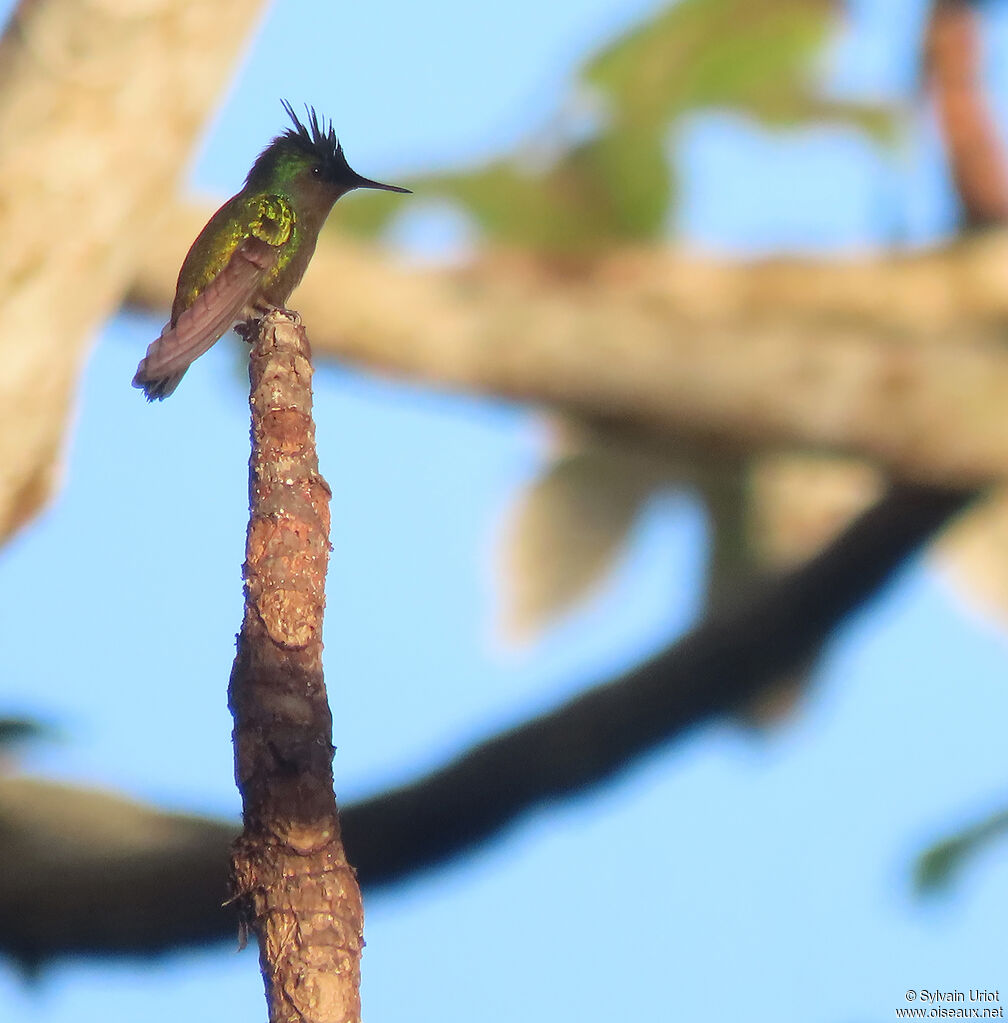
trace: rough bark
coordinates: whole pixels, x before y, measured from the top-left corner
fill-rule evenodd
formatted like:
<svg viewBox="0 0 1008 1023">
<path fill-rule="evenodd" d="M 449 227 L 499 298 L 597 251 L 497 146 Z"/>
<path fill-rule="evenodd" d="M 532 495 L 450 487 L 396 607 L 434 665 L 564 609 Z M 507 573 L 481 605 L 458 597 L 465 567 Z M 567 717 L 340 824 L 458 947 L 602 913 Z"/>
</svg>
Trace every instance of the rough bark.
<svg viewBox="0 0 1008 1023">
<path fill-rule="evenodd" d="M 359 980 L 363 914 L 358 884 L 343 852 L 332 781 L 332 722 L 322 672 L 322 623 L 329 544 L 329 488 L 318 472 L 312 415 L 310 350 L 304 331 L 291 315 L 274 311 L 256 326 L 250 363 L 252 432 L 250 471 L 250 512 L 245 571 L 245 613 L 229 690 L 234 728 L 236 779 L 243 798 L 244 831 L 233 852 L 234 890 L 258 939 L 271 1023 L 349 1023 L 360 1019 Z"/>
<path fill-rule="evenodd" d="M 93 330 L 119 306 L 142 251 L 158 240 L 161 221 L 211 105 L 224 87 L 262 5 L 260 0 L 227 0 L 212 4 L 180 4 L 170 0 L 105 0 L 97 4 L 68 0 L 22 0 L 0 41 L 0 238 L 0 397 L 0 540 L 35 512 L 52 487 L 72 396 Z"/>
<path fill-rule="evenodd" d="M 1001 427 L 1008 403 L 1008 355 L 1002 337 L 1008 304 L 1002 269 L 1008 262 L 1008 234 L 993 234 L 926 255 L 882 258 L 857 264 L 773 261 L 752 266 L 709 262 L 674 251 L 622 252 L 561 275 L 555 266 L 512 255 L 491 255 L 464 270 L 413 271 L 395 267 L 369 249 L 324 236 L 295 302 L 316 327 L 315 351 L 441 386 L 498 395 L 678 436 L 697 444 L 746 451 L 778 446 L 845 452 L 868 458 L 903 478 L 939 485 L 977 485 L 1004 477 L 1008 460 L 1008 433 Z M 130 299 L 147 307 L 166 303 L 171 276 L 150 253 Z M 176 219 L 188 236 L 205 212 Z"/>
</svg>

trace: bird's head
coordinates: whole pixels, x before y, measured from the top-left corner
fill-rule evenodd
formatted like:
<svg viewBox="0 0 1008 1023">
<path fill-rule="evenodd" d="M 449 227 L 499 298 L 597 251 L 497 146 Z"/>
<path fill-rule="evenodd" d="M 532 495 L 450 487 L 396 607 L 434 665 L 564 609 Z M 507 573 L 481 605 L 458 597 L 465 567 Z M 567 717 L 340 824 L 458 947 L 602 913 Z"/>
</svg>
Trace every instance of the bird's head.
<svg viewBox="0 0 1008 1023">
<path fill-rule="evenodd" d="M 247 178 L 246 185 L 260 191 L 279 190 L 292 192 L 297 198 L 328 208 L 346 192 L 359 188 L 367 188 L 404 193 L 409 193 L 408 189 L 381 183 L 361 176 L 349 166 L 331 123 L 320 122 L 314 109 L 306 107 L 307 123 L 301 122 L 288 102 L 282 102 L 294 125 L 275 138 L 256 160 Z"/>
</svg>

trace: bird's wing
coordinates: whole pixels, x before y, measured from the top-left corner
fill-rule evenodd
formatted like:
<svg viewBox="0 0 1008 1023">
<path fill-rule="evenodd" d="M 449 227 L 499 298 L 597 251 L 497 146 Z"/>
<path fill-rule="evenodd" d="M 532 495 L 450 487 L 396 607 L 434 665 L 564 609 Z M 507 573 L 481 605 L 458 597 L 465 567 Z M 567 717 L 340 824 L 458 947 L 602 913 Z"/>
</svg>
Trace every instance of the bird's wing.
<svg viewBox="0 0 1008 1023">
<path fill-rule="evenodd" d="M 263 279 L 276 264 L 280 247 L 290 236 L 294 217 L 287 203 L 279 197 L 267 196 L 259 204 L 258 215 L 249 226 L 250 236 L 239 244 L 223 269 L 203 287 L 190 305 L 182 310 L 174 321 L 166 325 L 159 338 L 150 345 L 133 378 L 133 385 L 144 390 L 148 400 L 161 400 L 173 392 L 191 362 L 206 352 L 240 316 L 255 296 Z"/>
<path fill-rule="evenodd" d="M 193 303 L 180 314 L 174 324 L 168 324 L 158 339 L 151 344 L 134 377 L 133 385 L 144 390 L 149 400 L 164 399 L 174 390 L 189 364 L 209 349 L 241 314 L 244 308 L 254 296 L 263 277 L 276 261 L 276 248 L 257 238 L 248 238 L 240 244 L 223 270 L 202 290 Z"/>
</svg>

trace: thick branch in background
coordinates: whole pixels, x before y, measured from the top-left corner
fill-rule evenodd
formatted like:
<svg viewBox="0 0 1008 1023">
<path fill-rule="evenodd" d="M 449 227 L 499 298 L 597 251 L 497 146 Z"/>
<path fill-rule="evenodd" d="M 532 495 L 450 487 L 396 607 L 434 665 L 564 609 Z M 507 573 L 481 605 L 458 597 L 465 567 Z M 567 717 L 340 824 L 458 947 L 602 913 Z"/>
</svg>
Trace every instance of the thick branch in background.
<svg viewBox="0 0 1008 1023">
<path fill-rule="evenodd" d="M 119 306 L 140 254 L 158 235 L 167 197 L 173 195 L 207 113 L 225 85 L 262 6 L 260 0 L 227 0 L 212 4 L 180 4 L 170 0 L 112 0 L 83 4 L 68 0 L 22 0 L 0 39 L 0 183 L 0 332 L 0 398 L 4 427 L 0 432 L 0 540 L 34 513 L 50 491 L 72 397 L 91 333 Z"/>
<path fill-rule="evenodd" d="M 1008 355 L 1001 334 L 1008 312 L 1002 269 L 1008 264 L 1008 235 L 997 234 L 931 254 L 850 264 L 772 262 L 755 266 L 718 264 L 658 250 L 619 253 L 561 275 L 554 265 L 516 256 L 489 256 L 466 270 L 415 271 L 391 267 L 373 251 L 326 235 L 293 301 L 316 328 L 315 351 L 442 386 L 546 404 L 555 409 L 673 434 L 699 443 L 738 451 L 783 446 L 841 451 L 867 457 L 904 478 L 936 484 L 977 485 L 1003 478 L 1008 461 L 1008 433 L 1001 427 L 1008 402 Z M 186 244 L 173 237 L 163 253 L 151 252 L 129 297 L 136 305 L 161 308 L 169 302 L 172 273 L 163 265 Z M 206 213 L 201 209 L 176 218 L 176 229 L 185 239 Z"/>
<path fill-rule="evenodd" d="M 902 562 L 926 544 L 971 499 L 968 493 L 921 487 L 898 487 L 862 516 L 817 557 L 708 621 L 636 669 L 591 690 L 551 712 L 478 745 L 438 771 L 407 786 L 345 808 L 342 816 L 345 845 L 365 889 L 394 884 L 456 857 L 497 835 L 540 804 L 579 796 L 631 767 L 644 755 L 752 699 L 806 659 L 848 615 L 878 592 Z M 53 855 L 65 842 L 53 843 L 52 831 L 11 810 L 5 787 L 17 783 L 0 782 L 0 949 L 30 963 L 74 952 L 147 953 L 204 941 L 234 938 L 234 910 L 222 912 L 212 882 L 224 888 L 226 823 L 162 816 L 169 860 L 173 849 L 202 847 L 202 855 L 187 854 L 186 864 L 205 884 L 186 886 L 157 854 L 157 843 L 136 851 L 121 839 L 137 811 L 129 804 L 114 814 L 86 813 L 95 821 L 109 820 L 109 839 L 53 864 Z M 20 804 L 43 808 L 54 798 L 66 801 L 62 787 L 40 782 Z M 87 866 L 100 862 L 105 873 L 99 890 Z M 96 890 L 101 891 L 102 913 L 92 911 Z M 164 911 L 150 913 L 154 890 Z"/>
<path fill-rule="evenodd" d="M 632 375 L 650 367 L 675 369 L 682 357 L 680 335 L 695 331 L 697 345 L 704 346 L 708 333 L 730 335 L 732 344 L 718 344 L 719 355 L 745 360 L 750 327 L 758 338 L 776 335 L 796 349 L 813 348 L 820 338 L 843 341 L 828 363 L 790 381 L 800 399 L 815 404 L 834 368 L 842 368 L 837 437 L 824 446 L 863 445 L 864 453 L 889 458 L 872 425 L 856 417 L 853 442 L 845 415 L 858 395 L 846 377 L 870 361 L 869 380 L 879 370 L 913 391 L 921 417 L 955 411 L 939 381 L 937 403 L 929 396 L 936 383 L 925 373 L 903 373 L 902 361 L 919 346 L 963 346 L 999 363 L 997 332 L 1005 320 L 1004 240 L 993 240 L 983 248 L 960 248 L 920 259 L 880 262 L 859 267 L 825 266 L 802 268 L 779 262 L 758 267 L 708 267 L 674 255 L 630 253 L 558 274 L 558 266 L 517 259 L 489 259 L 467 272 L 414 276 L 386 272 L 376 262 L 358 261 L 371 297 L 358 293 L 353 276 L 345 276 L 340 309 L 331 310 L 331 280 L 314 269 L 307 282 L 332 319 L 331 348 L 439 382 L 438 357 L 444 354 L 447 380 L 453 385 L 509 394 L 667 429 L 667 419 L 648 404 L 637 412 Z M 609 311 L 603 322 L 617 329 L 600 337 L 589 331 L 587 360 L 575 361 L 576 378 L 535 381 L 536 366 L 548 369 L 569 359 L 586 318 L 576 307 L 585 303 L 590 318 L 593 300 Z M 693 399 L 686 421 L 697 434 L 721 439 L 726 415 L 717 381 Z M 503 305 L 528 298 L 531 310 L 512 310 L 519 327 L 535 326 L 532 317 L 541 311 L 546 325 L 527 337 L 485 327 Z M 935 469 L 925 448 L 906 456 L 906 434 L 895 446 L 897 468 L 904 461 L 928 478 L 956 470 L 945 449 Z M 755 420 L 758 436 L 782 434 L 782 443 L 807 443 L 800 422 L 791 437 L 792 420 L 767 418 L 765 410 Z M 639 320 L 654 324 L 644 335 L 646 357 L 635 362 L 626 380 L 620 363 Z M 980 462 L 967 470 L 1003 474 L 1003 450 L 981 450 Z M 864 344 L 842 353 L 848 335 L 861 330 L 876 353 L 862 358 Z M 181 253 L 195 232 L 188 229 L 160 286 L 171 286 Z M 942 420 L 942 429 L 972 431 L 971 439 L 989 424 Z M 527 786 L 536 798 L 556 798 L 561 789 Z M 760 401 L 770 405 L 781 397 L 770 379 Z M 560 328 L 555 355 L 538 350 L 553 343 L 553 320 Z M 446 334 L 437 336 L 442 320 L 424 318 L 428 311 L 445 315 Z M 493 832 L 485 823 L 460 832 L 463 843 L 473 831 Z M 900 406 L 874 410 L 895 419 L 902 411 Z M 996 386 L 987 398 L 1003 403 L 1003 390 Z M 419 804 L 403 799 L 398 805 L 414 811 Z M 931 360 L 930 371 L 940 375 L 942 362 Z M 613 368 L 620 370 L 612 384 L 604 378 Z M 717 372 L 717 362 L 704 365 L 703 373 Z M 485 763 L 484 752 L 476 751 L 475 766 Z M 440 786 L 448 770 L 429 779 Z M 338 249 L 335 270 L 344 273 Z M 592 371 L 603 379 L 592 387 Z M 742 445 L 753 441 L 743 430 Z"/>
<path fill-rule="evenodd" d="M 246 590 L 245 614 L 229 689 L 234 728 L 236 777 L 243 800 L 244 832 L 234 846 L 234 891 L 258 940 L 271 1023 L 351 1023 L 360 1019 L 359 987 L 363 916 L 359 887 L 343 852 L 332 781 L 332 722 L 322 671 L 322 625 L 329 546 L 329 488 L 318 472 L 312 415 L 310 350 L 304 331 L 288 313 L 272 312 L 256 325 L 250 362 L 252 433 L 250 469 L 250 513 L 245 568 Z"/>
<path fill-rule="evenodd" d="M 30 973 L 58 955 L 145 953 L 237 938 L 237 920 L 233 909 L 223 914 L 220 907 L 227 895 L 227 862 L 237 830 L 231 823 L 185 814 L 172 814 L 114 793 L 40 779 L 1 776 L 0 781 L 0 948 Z"/>
<path fill-rule="evenodd" d="M 438 863 L 494 835 L 517 816 L 543 804 L 573 795 L 616 775 L 635 760 L 712 717 L 737 708 L 813 653 L 842 619 L 877 591 L 906 557 L 916 551 L 972 499 L 968 492 L 901 485 L 859 518 L 831 546 L 800 569 L 777 580 L 756 597 L 743 600 L 621 678 L 586 692 L 553 712 L 480 745 L 445 768 L 409 786 L 346 810 L 344 817 L 347 851 L 365 888 L 394 882 L 423 866 Z"/>
</svg>

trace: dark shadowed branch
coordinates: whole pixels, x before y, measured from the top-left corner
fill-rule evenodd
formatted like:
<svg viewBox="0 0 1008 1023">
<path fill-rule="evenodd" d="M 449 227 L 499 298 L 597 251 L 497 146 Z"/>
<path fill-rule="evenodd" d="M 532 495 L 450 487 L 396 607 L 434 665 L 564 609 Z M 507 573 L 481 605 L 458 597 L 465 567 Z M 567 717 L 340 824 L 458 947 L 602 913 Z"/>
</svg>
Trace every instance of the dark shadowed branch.
<svg viewBox="0 0 1008 1023">
<path fill-rule="evenodd" d="M 238 937 L 235 911 L 223 914 L 220 907 L 226 897 L 229 850 L 239 831 L 232 822 L 166 812 L 110 792 L 32 778 L 0 777 L 0 948 L 30 972 L 56 957 L 78 954 L 144 954 Z"/>
<path fill-rule="evenodd" d="M 591 690 L 555 710 L 476 746 L 445 767 L 405 787 L 347 807 L 343 813 L 344 844 L 363 887 L 371 889 L 402 882 L 489 841 L 538 805 L 580 796 L 633 766 L 639 759 L 753 697 L 808 655 L 850 614 L 881 589 L 906 558 L 919 551 L 972 497 L 966 492 L 902 486 L 862 515 L 819 556 L 710 620 L 626 675 Z M 225 848 L 234 830 L 224 823 L 163 815 L 163 833 L 139 849 L 123 841 L 123 825 L 107 829 L 114 838 L 91 843 L 82 855 L 62 855 L 54 869 L 56 846 L 47 832 L 32 841 L 22 813 L 5 801 L 8 783 L 0 783 L 0 949 L 26 962 L 39 962 L 71 952 L 146 953 L 207 941 L 235 939 L 237 920 L 233 910 L 221 911 L 225 887 Z M 82 800 L 59 794 L 59 824 L 62 828 L 66 810 Z M 39 810 L 49 798 L 42 788 L 21 802 Z M 102 913 L 92 912 L 97 891 L 101 891 Z M 126 805 L 128 821 L 141 811 Z M 88 809 L 86 820 L 105 819 Z"/>
<path fill-rule="evenodd" d="M 754 696 L 813 652 L 845 617 L 880 590 L 906 558 L 918 550 L 972 498 L 968 492 L 898 485 L 880 502 L 856 519 L 834 543 L 805 565 L 700 626 L 666 650 L 616 680 L 590 690 L 552 712 L 481 744 L 440 770 L 405 787 L 348 808 L 343 815 L 346 850 L 365 889 L 397 882 L 496 836 L 517 818 L 540 805 L 572 797 L 619 774 L 640 758 Z"/>
</svg>

